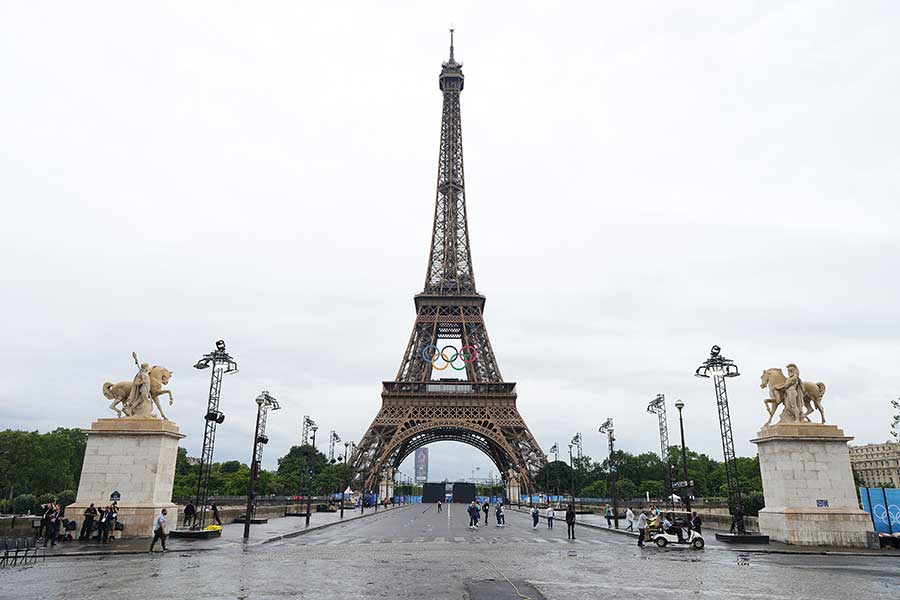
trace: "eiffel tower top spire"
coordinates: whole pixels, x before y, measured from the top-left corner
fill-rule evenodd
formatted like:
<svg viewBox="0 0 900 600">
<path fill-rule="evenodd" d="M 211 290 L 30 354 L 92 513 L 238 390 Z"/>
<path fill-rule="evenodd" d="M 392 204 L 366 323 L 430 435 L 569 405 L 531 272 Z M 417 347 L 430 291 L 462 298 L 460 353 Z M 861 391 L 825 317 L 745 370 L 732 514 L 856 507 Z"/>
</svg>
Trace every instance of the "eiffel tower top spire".
<svg viewBox="0 0 900 600">
<path fill-rule="evenodd" d="M 443 105 L 433 234 L 423 295 L 477 295 L 471 258 L 466 211 L 460 104 L 460 94 L 465 83 L 461 63 L 456 62 L 454 54 L 454 29 L 451 29 L 450 57 L 448 61 L 443 63 L 439 79 L 439 87 L 443 93 Z"/>
</svg>

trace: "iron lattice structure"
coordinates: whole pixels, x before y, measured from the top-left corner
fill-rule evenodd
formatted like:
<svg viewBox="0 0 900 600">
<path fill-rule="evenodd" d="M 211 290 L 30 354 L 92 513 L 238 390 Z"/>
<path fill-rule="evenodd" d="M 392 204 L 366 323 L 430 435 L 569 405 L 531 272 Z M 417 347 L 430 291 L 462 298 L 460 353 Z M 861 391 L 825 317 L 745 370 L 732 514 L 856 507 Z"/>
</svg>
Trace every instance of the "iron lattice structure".
<svg viewBox="0 0 900 600">
<path fill-rule="evenodd" d="M 508 485 L 512 479 L 529 492 L 534 489 L 534 477 L 547 460 L 517 409 L 515 384 L 502 379 L 483 319 L 485 297 L 476 290 L 469 239 L 466 208 L 460 106 L 460 96 L 464 83 L 462 64 L 455 61 L 451 31 L 450 58 L 442 66 L 439 81 L 443 102 L 433 232 L 423 291 L 415 296 L 416 319 L 395 380 L 383 382 L 382 407 L 351 457 L 358 484 L 365 490 L 374 490 L 378 481 L 390 479 L 403 460 L 418 448 L 436 441 L 459 441 L 480 449 L 492 460 Z M 445 370 L 429 359 L 447 340 L 476 349 L 461 358 L 453 368 L 466 379 L 432 379 L 434 369 Z"/>
<path fill-rule="evenodd" d="M 656 414 L 658 418 L 661 451 L 660 456 L 665 466 L 665 483 L 668 497 L 671 499 L 671 495 L 673 494 L 672 481 L 671 463 L 668 450 L 669 446 L 666 408 L 665 403 L 665 396 L 662 394 L 658 394 L 655 399 L 650 402 L 647 408 L 648 413 Z"/>
<path fill-rule="evenodd" d="M 310 428 L 316 426 L 315 421 L 312 420 L 308 415 L 304 415 L 302 424 L 301 433 L 301 446 L 308 445 L 310 436 Z"/>
<path fill-rule="evenodd" d="M 721 348 L 714 344 L 709 358 L 696 369 L 695 376 L 706 378 L 712 377 L 714 384 L 723 449 L 729 509 L 737 531 L 742 534 L 746 532 L 743 516 L 743 504 L 737 469 L 729 407 L 725 382 L 726 377 L 735 377 L 740 375 L 737 365 L 732 361 L 721 356 Z"/>
<path fill-rule="evenodd" d="M 224 341 L 218 340 L 216 344 L 216 350 L 203 356 L 194 367 L 200 370 L 212 367 L 207 411 L 205 415 L 205 428 L 195 500 L 195 504 L 197 512 L 194 527 L 201 529 L 205 527 L 209 486 L 217 425 L 224 422 L 224 415 L 219 409 L 222 379 L 225 374 L 238 373 L 237 362 L 227 353 Z"/>
</svg>

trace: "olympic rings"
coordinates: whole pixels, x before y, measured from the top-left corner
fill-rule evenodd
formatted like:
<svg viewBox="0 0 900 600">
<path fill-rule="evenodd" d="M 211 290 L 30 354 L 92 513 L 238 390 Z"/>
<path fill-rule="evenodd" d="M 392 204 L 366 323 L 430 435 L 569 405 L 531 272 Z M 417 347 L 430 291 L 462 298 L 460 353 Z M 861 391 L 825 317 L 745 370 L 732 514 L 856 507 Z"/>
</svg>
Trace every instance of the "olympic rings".
<svg viewBox="0 0 900 600">
<path fill-rule="evenodd" d="M 440 371 L 446 370 L 449 365 L 455 370 L 461 371 L 466 369 L 466 365 L 475 361 L 477 357 L 477 351 L 475 347 L 471 345 L 465 345 L 458 351 L 454 345 L 448 345 L 440 349 L 436 346 L 432 344 L 427 344 L 422 351 L 422 356 L 423 360 L 430 362 L 433 369 Z M 437 366 L 436 362 L 438 358 L 442 359 L 444 362 L 443 366 Z M 461 367 L 456 367 L 456 362 L 457 358 L 461 359 L 463 363 Z M 448 356 L 447 351 L 448 349 L 452 350 L 452 354 Z"/>
</svg>

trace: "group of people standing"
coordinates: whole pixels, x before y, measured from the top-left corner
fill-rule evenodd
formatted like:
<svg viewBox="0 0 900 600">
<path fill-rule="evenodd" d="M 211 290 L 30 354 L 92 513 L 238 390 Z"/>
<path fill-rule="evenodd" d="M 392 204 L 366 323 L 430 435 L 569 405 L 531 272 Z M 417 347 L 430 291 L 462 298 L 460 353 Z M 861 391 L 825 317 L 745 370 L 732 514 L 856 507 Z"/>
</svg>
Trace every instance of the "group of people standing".
<svg viewBox="0 0 900 600">
<path fill-rule="evenodd" d="M 117 504 L 114 500 L 110 505 L 97 509 L 94 503 L 90 504 L 83 514 L 84 519 L 82 525 L 81 531 L 78 539 L 82 541 L 89 540 L 96 525 L 96 533 L 95 540 L 102 543 L 115 539 L 115 530 L 118 519 L 118 509 Z"/>
<path fill-rule="evenodd" d="M 575 539 L 575 531 L 576 513 L 572 504 L 569 504 L 565 512 L 565 519 L 567 526 L 567 535 L 568 539 Z M 555 508 L 551 505 L 546 508 L 545 514 L 548 529 L 553 529 L 556 513 Z M 536 529 L 539 523 L 540 515 L 540 509 L 537 507 L 532 507 L 531 512 L 533 523 L 533 529 Z"/>
<path fill-rule="evenodd" d="M 44 538 L 44 548 L 49 543 L 54 547 L 59 536 L 59 527 L 62 521 L 64 511 L 60 505 L 54 502 L 42 505 L 42 516 L 36 539 Z"/>
<path fill-rule="evenodd" d="M 189 501 L 182 512 L 183 512 L 183 526 L 186 528 L 193 528 L 196 524 L 196 520 L 198 515 L 198 511 L 193 503 Z M 210 507 L 213 518 L 217 525 L 221 526 L 222 524 L 219 512 L 219 509 L 214 502 Z"/>
<path fill-rule="evenodd" d="M 477 501 L 473 500 L 467 508 L 467 512 L 470 518 L 469 529 L 477 529 L 480 522 L 482 511 L 484 518 L 485 525 L 487 527 L 490 508 L 490 504 L 487 500 L 480 507 Z M 505 527 L 505 517 L 502 500 L 497 503 L 495 510 L 496 527 Z M 438 510 L 441 511 L 441 502 L 438 502 Z"/>
</svg>

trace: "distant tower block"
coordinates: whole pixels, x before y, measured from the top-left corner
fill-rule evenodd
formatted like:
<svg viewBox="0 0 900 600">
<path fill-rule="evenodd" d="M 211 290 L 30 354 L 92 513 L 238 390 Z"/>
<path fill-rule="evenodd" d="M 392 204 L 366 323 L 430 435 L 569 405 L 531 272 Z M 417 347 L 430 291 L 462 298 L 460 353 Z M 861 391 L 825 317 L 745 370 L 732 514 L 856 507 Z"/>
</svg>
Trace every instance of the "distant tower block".
<svg viewBox="0 0 900 600">
<path fill-rule="evenodd" d="M 429 452 L 428 448 L 420 448 L 415 451 L 415 482 L 418 484 L 425 484 L 428 480 L 428 466 Z"/>
</svg>

